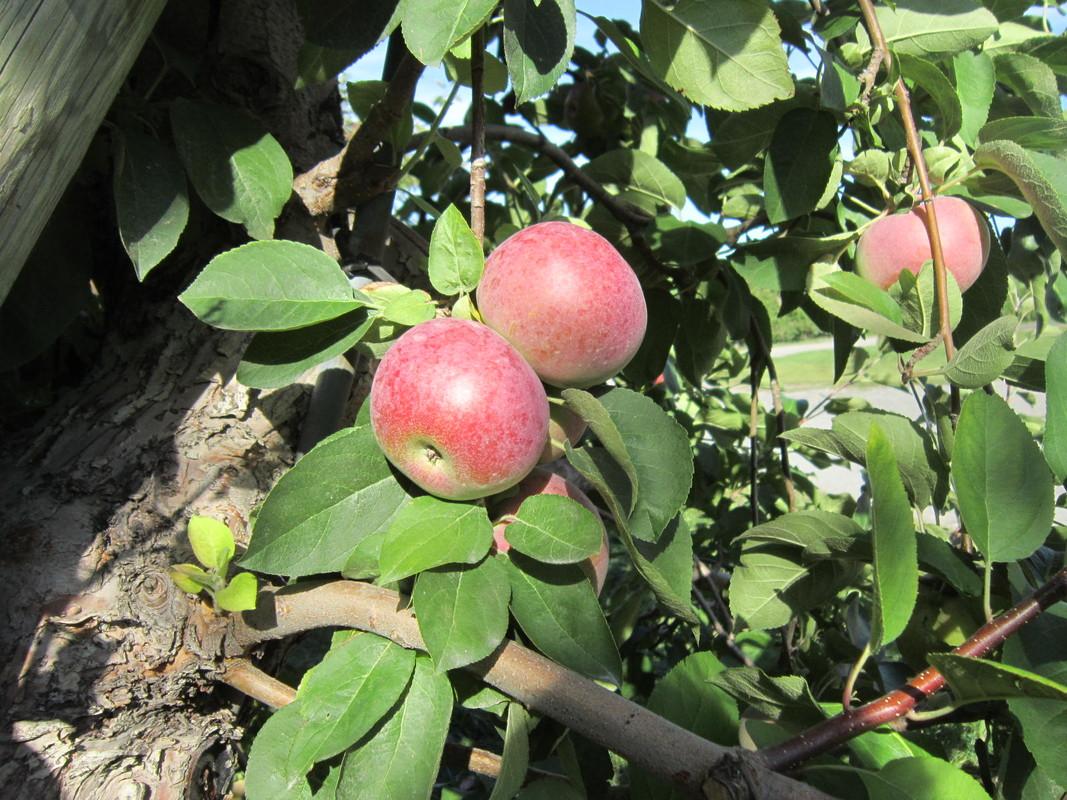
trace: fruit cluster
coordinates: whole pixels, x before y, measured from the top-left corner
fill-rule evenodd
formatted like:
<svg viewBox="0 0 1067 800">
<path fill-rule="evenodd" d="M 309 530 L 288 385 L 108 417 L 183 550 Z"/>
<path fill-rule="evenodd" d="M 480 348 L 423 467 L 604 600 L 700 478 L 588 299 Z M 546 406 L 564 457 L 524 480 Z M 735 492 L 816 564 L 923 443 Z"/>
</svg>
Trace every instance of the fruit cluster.
<svg viewBox="0 0 1067 800">
<path fill-rule="evenodd" d="M 564 439 L 576 444 L 586 428 L 583 420 L 556 401 L 551 403 L 542 382 L 558 388 L 586 388 L 613 377 L 633 358 L 645 335 L 647 312 L 641 286 L 631 268 L 611 244 L 597 233 L 569 223 L 556 221 L 536 224 L 511 236 L 489 256 L 475 297 L 483 323 L 453 318 L 438 318 L 412 327 L 391 346 L 376 371 L 370 395 L 371 424 L 383 452 L 393 465 L 425 491 L 448 500 L 475 500 L 519 486 L 515 494 L 501 501 L 497 516 L 515 513 L 524 498 L 541 493 L 566 495 L 592 509 L 592 504 L 579 489 L 553 473 L 533 468 L 562 456 Z M 606 546 L 593 560 L 599 589 L 607 556 Z M 508 549 L 501 525 L 495 533 L 499 551 Z"/>
</svg>

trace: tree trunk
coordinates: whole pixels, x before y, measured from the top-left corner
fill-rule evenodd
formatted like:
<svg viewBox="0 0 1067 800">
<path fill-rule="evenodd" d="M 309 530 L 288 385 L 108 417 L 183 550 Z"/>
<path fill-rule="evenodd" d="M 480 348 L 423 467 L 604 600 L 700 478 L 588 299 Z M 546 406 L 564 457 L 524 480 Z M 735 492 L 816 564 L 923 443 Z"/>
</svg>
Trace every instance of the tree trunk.
<svg viewBox="0 0 1067 800">
<path fill-rule="evenodd" d="M 170 564 L 192 560 L 185 534 L 186 519 L 193 513 L 225 518 L 240 539 L 247 536 L 249 513 L 291 461 L 309 389 L 305 384 L 265 393 L 245 389 L 232 379 L 247 337 L 208 330 L 172 298 L 150 304 L 150 290 L 139 289 L 108 335 L 86 380 L 59 400 L 33 428 L 0 442 L 0 561 L 0 656 L 3 660 L 0 696 L 0 782 L 6 798 L 221 798 L 238 764 L 236 710 L 212 696 L 211 662 L 219 656 L 220 634 L 202 605 L 177 590 L 166 575 Z M 218 6 L 206 2 L 172 4 L 159 23 L 194 38 L 205 30 L 196 20 L 210 19 L 209 45 L 191 44 L 213 54 L 206 85 L 258 113 L 287 149 L 298 172 L 338 150 L 341 134 L 336 86 L 292 90 L 301 34 L 292 0 L 230 0 Z M 173 257 L 195 270 L 224 242 L 183 241 L 188 253 Z M 105 207 L 113 202 L 108 193 L 94 200 Z"/>
</svg>

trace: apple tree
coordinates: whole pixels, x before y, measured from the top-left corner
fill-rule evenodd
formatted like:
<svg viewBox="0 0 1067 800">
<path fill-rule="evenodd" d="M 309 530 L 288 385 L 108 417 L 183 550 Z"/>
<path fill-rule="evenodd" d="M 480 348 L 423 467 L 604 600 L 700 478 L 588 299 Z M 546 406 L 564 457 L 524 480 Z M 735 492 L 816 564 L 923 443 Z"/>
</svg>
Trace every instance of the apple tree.
<svg viewBox="0 0 1067 800">
<path fill-rule="evenodd" d="M 28 259 L 4 267 L 0 377 L 4 384 L 4 509 L 9 707 L 2 782 L 22 797 L 101 797 L 136 786 L 153 796 L 398 800 L 421 798 L 1060 798 L 1067 790 L 1067 592 L 1062 511 L 1067 467 L 1067 129 L 1062 108 L 1067 50 L 1059 8 L 1005 0 L 643 0 L 618 8 L 569 0 L 280 0 L 203 2 L 170 5 L 88 131 L 82 165 L 47 185 L 55 209 Z M 818 399 L 797 391 L 778 334 L 800 314 L 824 336 L 805 363 L 827 375 Z M 49 141 L 32 140 L 5 160 L 12 170 L 50 158 Z M 348 81 L 351 67 L 381 56 L 381 78 Z M 440 69 L 447 96 L 431 99 L 424 88 Z M 32 74 L 33 53 L 16 48 L 10 63 Z M 8 31 L 33 30 L 34 15 L 13 14 Z"/>
</svg>

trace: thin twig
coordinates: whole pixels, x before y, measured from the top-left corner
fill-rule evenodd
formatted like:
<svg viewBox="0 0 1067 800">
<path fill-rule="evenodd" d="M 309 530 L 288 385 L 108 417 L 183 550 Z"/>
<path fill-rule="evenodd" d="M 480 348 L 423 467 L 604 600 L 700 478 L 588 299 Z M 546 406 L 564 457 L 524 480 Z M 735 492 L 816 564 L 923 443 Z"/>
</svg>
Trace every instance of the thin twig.
<svg viewBox="0 0 1067 800">
<path fill-rule="evenodd" d="M 699 603 L 707 615 L 715 631 L 721 638 L 728 650 L 745 666 L 750 667 L 754 666 L 754 662 L 736 644 L 732 630 L 728 630 L 719 618 L 718 614 L 696 584 L 694 582 L 693 591 Z M 699 579 L 703 579 L 714 589 L 714 582 L 705 577 L 706 566 L 695 556 L 694 559 Z M 717 599 L 721 604 L 721 597 L 715 589 Z"/>
<path fill-rule="evenodd" d="M 776 429 L 776 438 L 779 445 L 780 457 L 787 502 L 787 508 L 790 513 L 796 511 L 796 494 L 791 472 L 788 447 L 788 442 L 783 438 L 786 422 L 781 389 L 775 364 L 768 345 L 758 324 L 754 318 L 751 324 L 752 332 L 761 351 L 761 358 L 766 367 L 771 386 L 773 410 L 775 415 Z"/>
<path fill-rule="evenodd" d="M 609 192 L 604 186 L 581 168 L 567 152 L 552 143 L 541 134 L 513 125 L 487 124 L 485 128 L 485 139 L 492 141 L 505 141 L 538 151 L 558 166 L 566 178 L 579 187 L 589 197 L 600 204 L 627 229 L 634 247 L 655 271 L 664 276 L 678 277 L 685 274 L 676 267 L 665 264 L 656 257 L 648 241 L 645 230 L 653 218 L 639 208 L 620 200 Z M 473 134 L 472 128 L 466 125 L 439 130 L 440 135 L 461 143 L 472 144 Z M 412 137 L 413 147 L 418 137 Z"/>
<path fill-rule="evenodd" d="M 471 200 L 470 218 L 472 230 L 479 243 L 483 242 L 485 230 L 485 168 L 485 102 L 483 88 L 485 37 L 485 27 L 480 27 L 471 38 L 472 127 L 470 194 Z"/>
<path fill-rule="evenodd" d="M 921 141 L 911 107 L 909 91 L 902 78 L 898 78 L 893 87 L 906 137 L 907 148 L 919 182 L 924 210 L 923 217 L 931 249 L 935 279 L 935 290 L 938 304 L 940 333 L 945 346 L 946 360 L 951 360 L 956 352 L 953 340 L 948 294 L 947 271 L 928 172 L 923 154 Z M 892 56 L 876 14 L 872 0 L 858 0 L 874 50 L 882 53 L 882 61 L 888 71 L 892 64 Z M 960 396 L 958 387 L 952 385 L 950 405 L 953 422 L 958 418 L 960 407 Z"/>
<path fill-rule="evenodd" d="M 827 720 L 778 745 L 757 751 L 763 762 L 775 770 L 784 770 L 817 755 L 825 753 L 865 732 L 902 719 L 921 702 L 944 686 L 945 679 L 937 669 L 928 667 L 904 686 L 860 707 Z M 958 656 L 983 657 L 1048 608 L 1067 597 L 1067 567 L 1030 596 L 984 626 L 953 651 Z"/>
</svg>

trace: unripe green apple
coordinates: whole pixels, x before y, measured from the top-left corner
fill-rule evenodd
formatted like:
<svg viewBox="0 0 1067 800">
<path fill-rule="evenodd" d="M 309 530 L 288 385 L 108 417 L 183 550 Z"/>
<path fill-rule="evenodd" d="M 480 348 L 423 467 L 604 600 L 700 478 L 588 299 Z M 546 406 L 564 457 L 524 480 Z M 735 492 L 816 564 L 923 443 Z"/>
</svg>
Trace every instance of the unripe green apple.
<svg viewBox="0 0 1067 800">
<path fill-rule="evenodd" d="M 532 369 L 504 339 L 483 324 L 452 318 L 439 318 L 415 326 L 403 334 L 386 353 L 375 374 L 370 395 L 371 423 L 379 444 L 389 461 L 425 491 L 449 500 L 470 500 L 501 492 L 522 480 L 538 462 L 548 435 L 548 403 L 544 388 Z"/>
<path fill-rule="evenodd" d="M 584 506 L 596 516 L 602 532 L 602 546 L 598 553 L 582 562 L 580 566 L 593 584 L 597 596 L 602 592 L 608 571 L 609 551 L 607 535 L 597 509 L 585 493 L 568 480 L 539 466 L 519 483 L 514 494 L 502 500 L 494 509 L 493 519 L 498 520 L 517 513 L 523 501 L 533 495 L 544 494 L 564 496 L 576 501 Z M 494 542 L 498 552 L 507 553 L 511 548 L 506 538 L 507 522 L 498 522 L 494 528 Z"/>
<path fill-rule="evenodd" d="M 925 222 L 925 210 L 921 204 L 914 209 L 882 218 L 871 224 L 859 239 L 856 254 L 856 267 L 859 274 L 884 289 L 896 282 L 903 269 L 917 275 L 923 264 L 932 258 Z M 987 263 L 990 245 L 988 225 L 978 212 L 963 199 L 940 195 L 933 200 L 946 266 L 963 292 L 977 280 Z"/>
<path fill-rule="evenodd" d="M 634 356 L 643 339 L 647 322 L 647 311 L 641 286 L 634 272 L 613 246 L 599 234 L 568 222 L 552 221 L 533 225 L 509 237 L 487 259 L 484 275 L 477 289 L 478 309 L 487 324 L 506 338 L 518 350 L 545 382 L 555 386 L 584 388 L 604 381 L 618 373 Z"/>
</svg>

